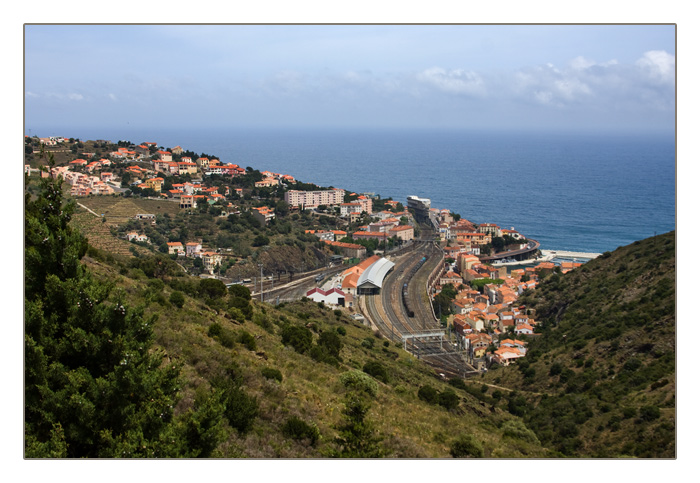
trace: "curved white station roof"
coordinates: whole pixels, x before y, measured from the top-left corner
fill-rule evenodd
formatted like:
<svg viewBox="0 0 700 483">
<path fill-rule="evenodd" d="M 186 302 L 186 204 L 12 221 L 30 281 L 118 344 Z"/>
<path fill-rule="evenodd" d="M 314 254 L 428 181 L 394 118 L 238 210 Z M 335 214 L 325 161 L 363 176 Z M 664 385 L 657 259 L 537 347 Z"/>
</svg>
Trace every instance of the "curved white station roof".
<svg viewBox="0 0 700 483">
<path fill-rule="evenodd" d="M 382 288 L 382 282 L 387 273 L 394 267 L 394 263 L 385 258 L 381 258 L 371 265 L 362 273 L 357 282 L 357 287 L 361 289 L 364 284 L 370 284 L 377 288 Z"/>
</svg>

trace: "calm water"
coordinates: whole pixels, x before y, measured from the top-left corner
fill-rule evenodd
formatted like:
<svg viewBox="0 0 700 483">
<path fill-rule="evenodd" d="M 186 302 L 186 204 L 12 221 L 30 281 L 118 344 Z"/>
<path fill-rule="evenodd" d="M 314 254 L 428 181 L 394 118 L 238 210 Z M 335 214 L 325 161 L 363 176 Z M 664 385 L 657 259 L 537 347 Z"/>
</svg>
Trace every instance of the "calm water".
<svg viewBox="0 0 700 483">
<path fill-rule="evenodd" d="M 178 145 L 195 152 L 218 156 L 223 161 L 292 175 L 301 181 L 361 192 L 373 192 L 405 203 L 408 195 L 431 198 L 433 207 L 449 209 L 474 222 L 492 222 L 504 227 L 514 227 L 526 236 L 539 240 L 544 249 L 601 252 L 674 229 L 676 221 L 675 158 L 675 139 L 671 136 L 618 135 L 421 131 L 287 131 L 155 132 L 129 136 L 82 133 L 81 138 L 128 139 L 134 142 L 152 141 L 169 148 Z"/>
</svg>

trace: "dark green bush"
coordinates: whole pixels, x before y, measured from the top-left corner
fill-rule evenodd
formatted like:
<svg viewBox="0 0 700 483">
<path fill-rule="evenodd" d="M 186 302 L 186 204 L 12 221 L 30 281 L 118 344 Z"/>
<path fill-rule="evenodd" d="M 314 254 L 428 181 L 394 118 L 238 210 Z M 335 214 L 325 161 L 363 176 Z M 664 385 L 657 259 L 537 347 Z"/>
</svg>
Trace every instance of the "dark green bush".
<svg viewBox="0 0 700 483">
<path fill-rule="evenodd" d="M 296 416 L 293 416 L 288 419 L 282 428 L 282 433 L 287 437 L 297 440 L 308 439 L 313 447 L 317 442 L 320 436 L 319 428 L 314 424 L 310 425 Z"/>
<path fill-rule="evenodd" d="M 211 324 L 208 330 L 208 335 L 211 337 L 215 337 L 220 336 L 223 332 L 223 328 L 220 324 L 215 322 Z"/>
<path fill-rule="evenodd" d="M 221 280 L 213 279 L 201 279 L 199 285 L 199 294 L 206 298 L 219 298 L 225 295 L 227 291 L 225 284 Z"/>
<path fill-rule="evenodd" d="M 466 391 L 467 390 L 467 386 L 463 379 L 458 377 L 453 377 L 448 380 L 448 384 L 452 386 Z"/>
<path fill-rule="evenodd" d="M 374 361 L 368 361 L 363 367 L 363 372 L 367 373 L 376 379 L 387 384 L 388 380 L 388 375 L 386 369 L 382 363 Z"/>
<path fill-rule="evenodd" d="M 170 303 L 174 305 L 179 308 L 182 308 L 184 304 L 185 300 L 183 293 L 179 291 L 173 291 L 170 296 L 169 299 Z"/>
<path fill-rule="evenodd" d="M 298 353 L 306 353 L 312 348 L 312 334 L 310 330 L 304 327 L 289 325 L 282 329 L 282 340 L 283 344 L 292 346 Z"/>
<path fill-rule="evenodd" d="M 480 458 L 484 456 L 483 446 L 471 433 L 466 435 L 463 435 L 453 442 L 450 448 L 450 455 L 454 458 L 464 458 L 471 457 Z"/>
<path fill-rule="evenodd" d="M 252 351 L 256 351 L 256 342 L 254 337 L 247 331 L 244 330 L 239 333 L 238 338 L 238 342 L 245 346 L 248 350 Z"/>
<path fill-rule="evenodd" d="M 228 291 L 230 298 L 239 297 L 247 301 L 251 300 L 251 293 L 249 288 L 243 285 L 236 284 L 229 287 Z"/>
<path fill-rule="evenodd" d="M 261 374 L 267 379 L 273 379 L 282 382 L 283 378 L 282 374 L 278 369 L 270 368 L 264 368 L 261 370 Z"/>
<path fill-rule="evenodd" d="M 650 405 L 640 407 L 639 415 L 642 420 L 647 421 L 651 421 L 660 418 L 660 411 L 658 407 Z"/>
<path fill-rule="evenodd" d="M 420 387 L 418 391 L 418 398 L 430 404 L 437 404 L 438 400 L 438 391 L 430 386 L 426 385 Z"/>
<path fill-rule="evenodd" d="M 339 326 L 336 330 L 339 335 L 344 336 L 347 334 L 345 327 Z"/>
<path fill-rule="evenodd" d="M 459 406 L 459 398 L 455 392 L 451 389 L 447 389 L 438 395 L 438 404 L 443 407 L 449 411 L 455 409 Z"/>
<path fill-rule="evenodd" d="M 228 420 L 230 425 L 236 429 L 241 433 L 246 433 L 251 429 L 255 419 L 258 415 L 259 410 L 258 406 L 257 399 L 248 395 L 239 387 L 230 387 L 226 392 L 224 396 L 225 408 L 224 414 Z"/>
</svg>

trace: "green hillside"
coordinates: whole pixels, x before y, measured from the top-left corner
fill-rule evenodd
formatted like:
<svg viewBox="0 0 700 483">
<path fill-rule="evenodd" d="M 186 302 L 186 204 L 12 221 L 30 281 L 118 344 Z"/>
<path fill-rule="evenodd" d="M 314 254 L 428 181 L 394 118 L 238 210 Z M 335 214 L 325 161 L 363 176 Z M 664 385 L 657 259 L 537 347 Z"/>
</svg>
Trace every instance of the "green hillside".
<svg viewBox="0 0 700 483">
<path fill-rule="evenodd" d="M 490 372 L 486 379 L 518 390 L 518 404 L 511 403 L 511 412 L 521 415 L 543 444 L 568 456 L 611 457 L 675 457 L 676 402 L 675 341 L 675 231 L 610 251 L 565 275 L 554 274 L 521 299 L 542 322 L 539 335 L 531 338 L 529 354 L 517 366 Z"/>
<path fill-rule="evenodd" d="M 563 276 L 556 273 L 522 298 L 542 322 L 540 334 L 532 338 L 528 355 L 517 366 L 493 369 L 475 379 L 442 381 L 431 368 L 340 311 L 306 300 L 275 306 L 251 300 L 249 289 L 187 275 L 166 255 L 134 257 L 108 253 L 89 245 L 71 221 L 73 208 L 64 202 L 60 188 L 47 179 L 25 202 L 25 457 L 36 457 L 379 458 L 439 458 L 460 457 L 514 458 L 573 457 L 674 457 L 675 449 L 675 246 L 673 233 L 623 247 Z"/>
<path fill-rule="evenodd" d="M 189 277 L 167 256 L 126 258 L 92 248 L 70 223 L 72 209 L 62 201 L 60 188 L 47 179 L 39 196 L 25 203 L 25 457 L 226 457 L 261 458 L 390 457 L 403 458 L 488 457 L 543 457 L 549 454 L 517 417 L 488 405 L 461 386 L 441 381 L 432 369 L 339 311 L 305 300 L 275 307 L 252 300 L 247 289 L 238 285 L 229 290 L 218 280 Z"/>
</svg>

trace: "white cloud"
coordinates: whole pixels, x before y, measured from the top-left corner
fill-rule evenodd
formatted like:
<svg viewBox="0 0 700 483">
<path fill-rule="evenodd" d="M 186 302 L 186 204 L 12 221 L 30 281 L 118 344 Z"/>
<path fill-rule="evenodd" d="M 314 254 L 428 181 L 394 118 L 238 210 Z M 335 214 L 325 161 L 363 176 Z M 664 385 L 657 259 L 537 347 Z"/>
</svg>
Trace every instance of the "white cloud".
<svg viewBox="0 0 700 483">
<path fill-rule="evenodd" d="M 637 60 L 636 64 L 643 72 L 647 74 L 650 80 L 660 83 L 675 83 L 675 56 L 664 51 L 649 51 L 644 53 L 643 57 Z"/>
<path fill-rule="evenodd" d="M 463 69 L 455 69 L 448 71 L 442 68 L 437 67 L 433 67 L 420 72 L 417 76 L 417 80 L 431 85 L 445 92 L 481 96 L 486 93 L 486 88 L 484 80 L 480 75 L 472 71 L 468 71 Z"/>
<path fill-rule="evenodd" d="M 109 99 L 111 99 L 113 101 L 117 101 L 117 98 L 115 94 L 111 93 L 108 94 Z"/>
<path fill-rule="evenodd" d="M 573 70 L 583 70 L 595 65 L 597 64 L 593 61 L 580 56 L 579 56 L 571 60 L 569 64 Z"/>
</svg>

